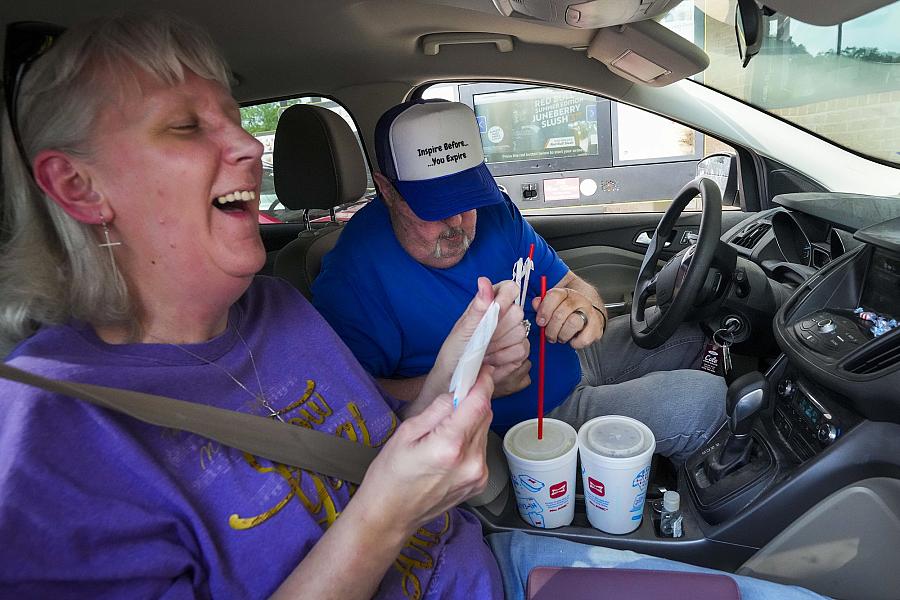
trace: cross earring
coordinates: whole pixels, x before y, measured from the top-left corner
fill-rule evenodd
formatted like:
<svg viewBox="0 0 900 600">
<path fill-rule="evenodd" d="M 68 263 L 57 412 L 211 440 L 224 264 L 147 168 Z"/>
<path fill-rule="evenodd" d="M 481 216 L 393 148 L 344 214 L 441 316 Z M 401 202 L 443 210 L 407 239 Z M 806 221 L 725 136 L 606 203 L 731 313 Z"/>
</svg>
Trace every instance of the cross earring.
<svg viewBox="0 0 900 600">
<path fill-rule="evenodd" d="M 105 243 L 98 244 L 100 248 L 107 248 L 110 255 L 111 262 L 115 265 L 115 261 L 113 253 L 113 246 L 121 246 L 121 242 L 112 242 L 110 239 L 109 228 L 101 212 L 100 214 L 100 219 Z"/>
</svg>

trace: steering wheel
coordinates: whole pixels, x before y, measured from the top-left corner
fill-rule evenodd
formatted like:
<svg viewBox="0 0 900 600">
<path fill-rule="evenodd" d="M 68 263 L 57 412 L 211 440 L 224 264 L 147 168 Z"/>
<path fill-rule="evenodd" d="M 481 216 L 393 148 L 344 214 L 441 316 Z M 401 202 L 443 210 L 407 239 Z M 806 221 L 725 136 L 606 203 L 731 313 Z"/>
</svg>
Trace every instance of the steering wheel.
<svg viewBox="0 0 900 600">
<path fill-rule="evenodd" d="M 681 189 L 661 219 L 648 246 L 637 278 L 631 311 L 631 326 L 632 338 L 637 345 L 644 348 L 656 348 L 666 341 L 686 318 L 703 290 L 716 285 L 706 280 L 719 243 L 722 216 L 721 194 L 717 185 L 707 178 L 698 177 L 687 184 Z M 702 200 L 702 213 L 698 239 L 695 244 L 690 245 L 671 258 L 657 273 L 656 265 L 678 219 L 686 206 L 699 193 Z M 653 295 L 656 299 L 656 306 L 647 307 L 647 301 Z"/>
</svg>

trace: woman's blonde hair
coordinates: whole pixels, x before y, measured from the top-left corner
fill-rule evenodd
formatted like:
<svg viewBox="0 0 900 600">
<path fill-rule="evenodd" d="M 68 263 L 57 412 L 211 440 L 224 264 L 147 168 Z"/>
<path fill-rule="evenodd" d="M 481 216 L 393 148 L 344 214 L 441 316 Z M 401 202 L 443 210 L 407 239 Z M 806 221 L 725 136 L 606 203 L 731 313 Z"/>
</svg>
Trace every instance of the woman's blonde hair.
<svg viewBox="0 0 900 600">
<path fill-rule="evenodd" d="M 40 150 L 55 149 L 77 156 L 91 157 L 90 141 L 100 109 L 135 76 L 135 69 L 141 69 L 171 85 L 184 81 L 186 68 L 202 77 L 229 85 L 229 70 L 208 35 L 198 27 L 170 14 L 108 16 L 68 29 L 45 54 L 36 60 L 24 77 L 18 97 L 18 128 L 28 164 Z M 32 334 L 40 325 L 62 323 L 74 318 L 98 325 L 136 326 L 134 301 L 105 248 L 100 248 L 92 226 L 75 221 L 37 187 L 12 138 L 7 111 L 2 111 L 2 154 L 4 198 L 0 260 L 0 339 L 9 346 Z"/>
</svg>

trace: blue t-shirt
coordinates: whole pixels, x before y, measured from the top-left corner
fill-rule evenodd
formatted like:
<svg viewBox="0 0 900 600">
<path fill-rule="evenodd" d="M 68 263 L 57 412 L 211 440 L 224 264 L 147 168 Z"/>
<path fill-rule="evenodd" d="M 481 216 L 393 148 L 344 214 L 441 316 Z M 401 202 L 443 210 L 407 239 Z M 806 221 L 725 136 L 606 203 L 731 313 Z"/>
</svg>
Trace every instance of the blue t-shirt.
<svg viewBox="0 0 900 600">
<path fill-rule="evenodd" d="M 411 258 L 395 238 L 387 208 L 379 197 L 355 214 L 345 227 L 335 248 L 323 258 L 322 271 L 313 284 L 313 303 L 370 373 L 379 378 L 407 378 L 426 374 L 433 365 L 441 345 L 477 291 L 477 277 L 486 276 L 494 283 L 510 279 L 515 261 L 528 256 L 530 245 L 534 244 L 534 270 L 530 277 L 525 309 L 526 317 L 534 322 L 535 312 L 531 307 L 531 299 L 540 293 L 540 275 L 546 275 L 548 290 L 568 272 L 568 268 L 551 247 L 533 229 L 510 201 L 477 209 L 476 235 L 462 260 L 455 266 L 445 269 L 428 267 Z M 568 344 L 546 344 L 545 392 L 545 413 L 564 401 L 581 379 L 581 370 L 576 353 Z M 517 422 L 536 416 L 539 342 L 539 328 L 531 327 L 531 386 L 521 391 L 493 401 L 494 429 L 501 434 Z"/>
<path fill-rule="evenodd" d="M 355 489 L 340 480 L 257 458 L 193 434 L 161 428 L 70 398 L 0 379 L 0 598 L 262 598 L 270 596 L 340 515 Z M 258 277 L 230 313 L 230 321 L 252 350 L 264 396 L 286 421 L 377 447 L 385 444 L 399 423 L 387 399 L 320 316 L 291 286 L 279 280 Z M 10 364 L 48 377 L 127 388 L 259 415 L 267 413 L 255 396 L 259 388 L 247 348 L 232 328 L 208 342 L 186 346 L 191 352 L 219 365 L 219 369 L 170 344 L 104 344 L 88 326 L 77 324 L 44 328 L 13 351 Z M 385 574 L 376 598 L 502 598 L 499 571 L 474 516 L 455 508 L 419 528 Z M 240 388 L 222 369 L 235 376 L 249 391 Z"/>
</svg>

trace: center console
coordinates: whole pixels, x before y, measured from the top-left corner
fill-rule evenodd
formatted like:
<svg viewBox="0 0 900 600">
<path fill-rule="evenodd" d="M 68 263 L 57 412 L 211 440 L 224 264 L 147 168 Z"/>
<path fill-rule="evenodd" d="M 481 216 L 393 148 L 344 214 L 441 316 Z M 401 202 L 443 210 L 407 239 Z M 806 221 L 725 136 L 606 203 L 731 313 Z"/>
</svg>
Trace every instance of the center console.
<svg viewBox="0 0 900 600">
<path fill-rule="evenodd" d="M 803 460 L 811 458 L 835 443 L 842 434 L 860 420 L 839 405 L 829 401 L 826 393 L 796 370 L 788 367 L 777 383 L 774 404 L 773 420 L 775 427 L 794 453 Z"/>
</svg>

